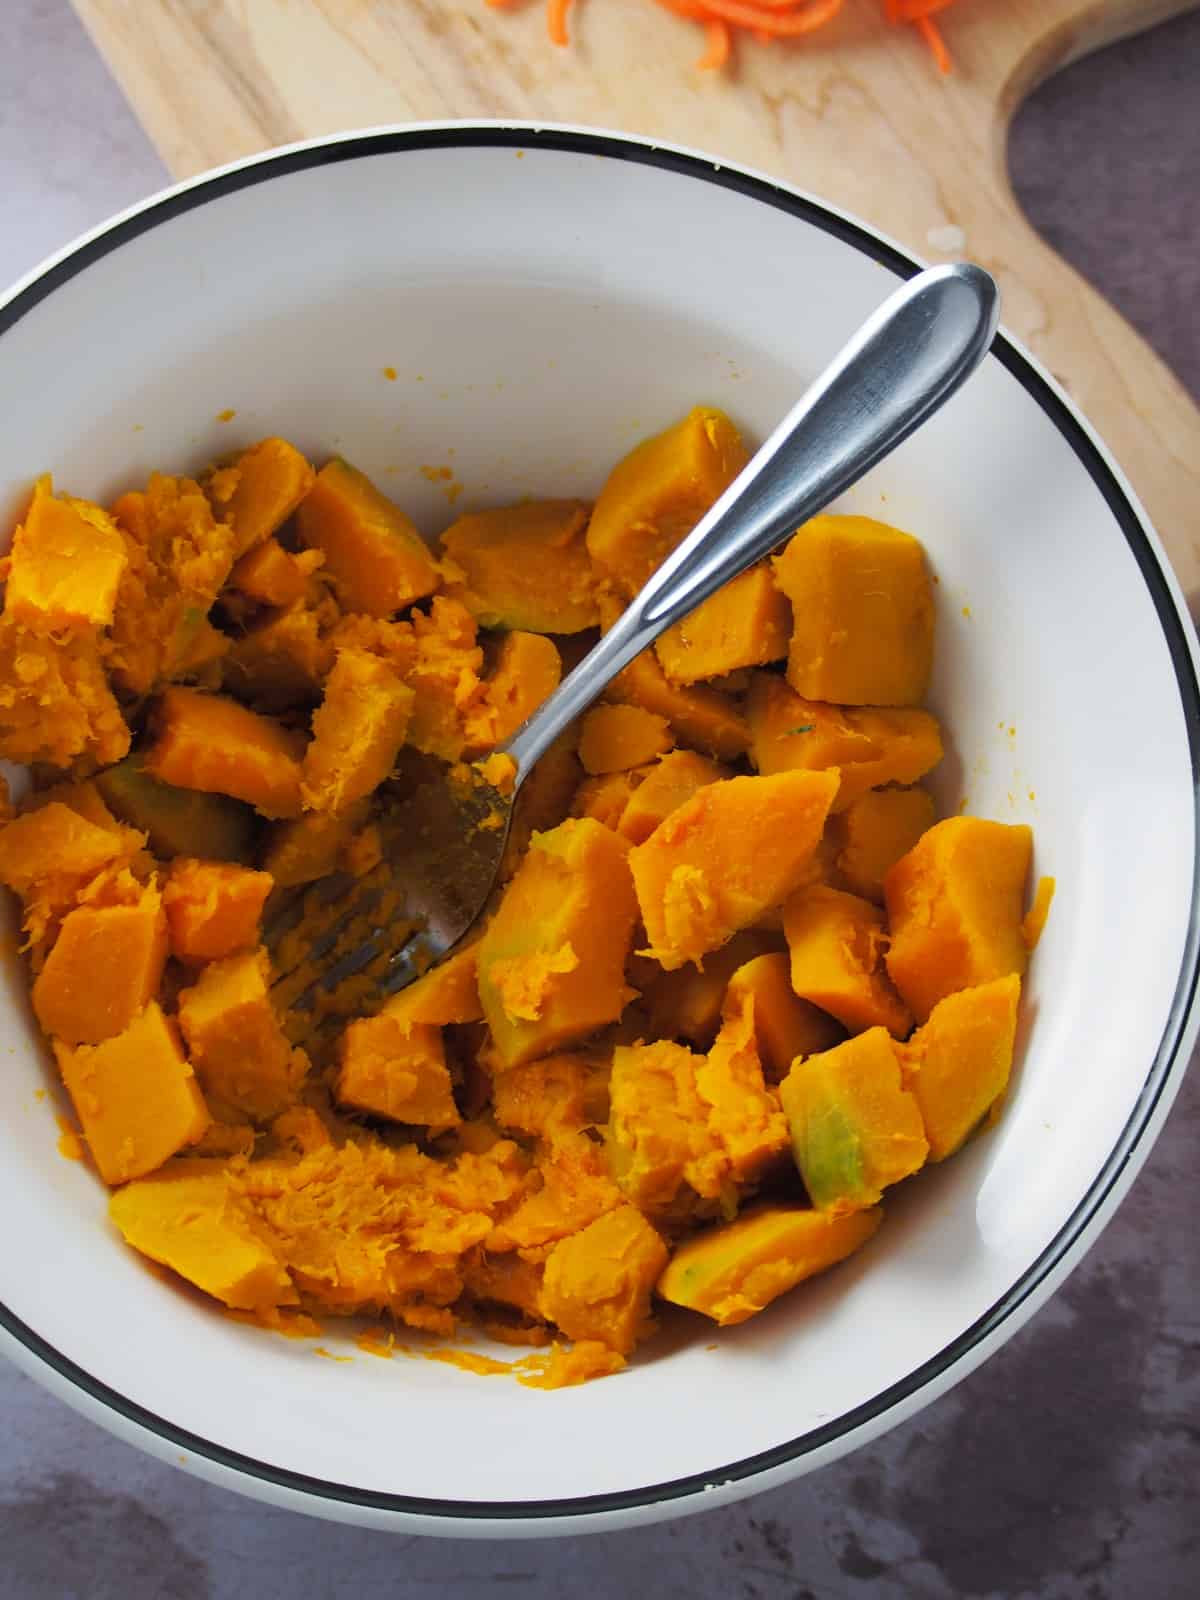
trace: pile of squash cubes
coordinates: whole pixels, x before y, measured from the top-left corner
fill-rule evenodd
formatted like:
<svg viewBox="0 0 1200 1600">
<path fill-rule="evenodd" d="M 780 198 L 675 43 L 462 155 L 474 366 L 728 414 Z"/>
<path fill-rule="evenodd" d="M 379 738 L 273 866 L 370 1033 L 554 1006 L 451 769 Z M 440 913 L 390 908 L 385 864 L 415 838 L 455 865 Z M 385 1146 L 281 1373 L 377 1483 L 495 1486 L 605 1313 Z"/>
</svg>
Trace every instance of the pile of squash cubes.
<svg viewBox="0 0 1200 1600">
<path fill-rule="evenodd" d="M 884 1189 L 953 1154 L 996 1108 L 1007 1085 L 1032 924 L 1025 916 L 1030 830 L 959 815 L 940 821 L 921 781 L 943 755 L 939 723 L 923 706 L 934 654 L 934 589 L 919 542 L 865 517 L 822 516 L 667 632 L 546 756 L 519 793 L 500 897 L 472 942 L 374 1010 L 315 1034 L 260 940 L 275 897 L 338 872 L 381 871 L 377 809 L 443 764 L 479 759 L 518 728 L 741 469 L 747 452 L 727 417 L 700 407 L 618 463 L 596 501 L 536 501 L 460 516 L 430 551 L 401 510 L 339 458 L 316 471 L 289 442 L 268 438 L 195 479 L 157 475 L 107 509 L 38 483 L 2 568 L 0 755 L 28 769 L 30 784 L 0 830 L 0 878 L 20 899 L 33 1002 L 124 1239 L 238 1313 L 278 1326 L 292 1316 L 364 1314 L 445 1336 L 467 1325 L 514 1345 L 554 1345 L 553 1384 L 617 1370 L 654 1325 L 655 1296 L 731 1325 L 863 1246 L 880 1224 Z"/>
</svg>

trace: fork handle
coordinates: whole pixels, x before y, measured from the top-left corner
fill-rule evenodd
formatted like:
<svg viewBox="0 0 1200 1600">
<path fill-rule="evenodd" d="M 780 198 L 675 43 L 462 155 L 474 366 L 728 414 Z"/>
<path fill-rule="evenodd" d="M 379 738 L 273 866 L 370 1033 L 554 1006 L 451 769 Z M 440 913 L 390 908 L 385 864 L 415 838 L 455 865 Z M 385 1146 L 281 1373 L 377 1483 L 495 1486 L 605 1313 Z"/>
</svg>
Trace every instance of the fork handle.
<svg viewBox="0 0 1200 1600">
<path fill-rule="evenodd" d="M 863 476 L 937 410 L 973 372 L 990 348 L 998 322 L 999 294 L 993 278 L 979 266 L 965 263 L 927 269 L 915 276 L 880 306 L 783 420 L 737 478 L 647 582 L 616 623 L 502 749 L 516 761 L 518 785 L 556 737 L 583 712 L 621 670 L 667 628 L 769 552 Z"/>
</svg>

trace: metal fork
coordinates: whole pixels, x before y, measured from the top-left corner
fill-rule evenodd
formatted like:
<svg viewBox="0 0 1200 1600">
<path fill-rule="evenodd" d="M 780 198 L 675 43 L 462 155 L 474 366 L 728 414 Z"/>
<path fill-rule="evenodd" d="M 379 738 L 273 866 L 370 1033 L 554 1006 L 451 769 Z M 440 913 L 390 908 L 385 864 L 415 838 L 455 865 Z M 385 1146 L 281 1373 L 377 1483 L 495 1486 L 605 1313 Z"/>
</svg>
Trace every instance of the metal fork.
<svg viewBox="0 0 1200 1600">
<path fill-rule="evenodd" d="M 921 271 L 880 306 L 783 420 L 735 481 L 653 575 L 614 625 L 500 751 L 512 759 L 512 786 L 503 792 L 484 779 L 477 764 L 468 783 L 447 774 L 423 783 L 407 797 L 384 805 L 378 818 L 383 858 L 364 879 L 338 874 L 280 900 L 265 932 L 277 974 L 277 999 L 325 1018 L 367 1012 L 454 949 L 483 915 L 495 889 L 517 792 L 544 751 L 634 657 L 728 581 L 762 558 L 859 479 L 936 411 L 975 370 L 992 344 L 1000 299 L 993 278 L 974 264 L 958 264 Z"/>
</svg>

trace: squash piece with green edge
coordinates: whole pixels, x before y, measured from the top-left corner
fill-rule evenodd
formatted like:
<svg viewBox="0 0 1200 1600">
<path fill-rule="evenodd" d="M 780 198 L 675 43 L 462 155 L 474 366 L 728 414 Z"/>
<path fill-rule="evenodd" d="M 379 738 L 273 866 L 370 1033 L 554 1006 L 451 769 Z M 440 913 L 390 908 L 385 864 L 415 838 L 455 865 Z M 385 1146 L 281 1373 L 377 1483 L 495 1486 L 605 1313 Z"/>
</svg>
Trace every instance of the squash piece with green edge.
<svg viewBox="0 0 1200 1600">
<path fill-rule="evenodd" d="M 667 971 L 700 959 L 782 902 L 803 883 L 821 836 L 837 783 L 836 775 L 820 772 L 788 772 L 769 777 L 736 777 L 706 786 L 664 820 L 649 838 L 630 852 L 630 863 L 652 955 Z"/>
<path fill-rule="evenodd" d="M 627 841 L 591 818 L 570 819 L 549 832 L 535 835 L 527 856 L 506 890 L 478 946 L 478 993 L 500 1065 L 515 1066 L 583 1038 L 619 1017 L 630 995 L 623 976 L 638 911 L 629 872 Z"/>
<path fill-rule="evenodd" d="M 295 1305 L 300 1299 L 284 1266 L 246 1217 L 241 1214 L 223 1162 L 190 1156 L 147 1178 L 127 1184 L 109 1199 L 109 1216 L 128 1244 L 234 1310 L 264 1311 L 277 1306 Z"/>
<path fill-rule="evenodd" d="M 442 585 L 437 563 L 409 518 L 359 471 L 336 457 L 322 468 L 297 511 L 297 525 L 302 542 L 325 553 L 325 568 L 345 609 L 384 618 L 432 594 Z"/>
<path fill-rule="evenodd" d="M 818 1209 L 838 1214 L 866 1209 L 878 1203 L 883 1189 L 911 1175 L 923 1165 L 930 1149 L 915 1096 L 904 1087 L 896 1046 L 885 1029 L 877 1026 L 825 1052 L 797 1061 L 780 1087 L 781 1100 L 790 1125 L 795 1162 L 812 1202 Z"/>
<path fill-rule="evenodd" d="M 464 515 L 442 534 L 441 543 L 447 557 L 448 590 L 463 601 L 483 627 L 547 634 L 573 635 L 599 623 L 594 574 L 585 539 L 589 508 L 585 501 L 544 499 Z"/>
<path fill-rule="evenodd" d="M 736 1220 L 692 1236 L 677 1248 L 655 1287 L 660 1298 L 708 1316 L 721 1327 L 742 1323 L 800 1282 L 846 1259 L 872 1237 L 883 1219 L 879 1206 L 841 1215 L 806 1208 L 760 1206 L 746 1212 Z"/>
<path fill-rule="evenodd" d="M 252 808 L 227 796 L 176 787 L 158 780 L 146 770 L 143 755 L 139 753 L 97 774 L 94 781 L 109 809 L 122 821 L 146 834 L 153 855 L 165 860 L 181 854 L 230 861 L 247 861 L 251 854 L 256 823 Z"/>
<path fill-rule="evenodd" d="M 587 534 L 587 549 L 600 572 L 615 579 L 632 596 L 701 519 L 746 464 L 749 455 L 732 421 L 718 409 L 698 406 L 667 430 L 642 442 L 612 470 L 594 506 Z"/>
<path fill-rule="evenodd" d="M 937 1002 L 950 994 L 1010 974 L 1024 975 L 1029 951 L 1021 930 L 1032 852 L 1031 828 L 960 815 L 935 824 L 886 874 L 884 885 L 890 935 L 887 965 L 892 980 L 920 1023 L 926 1021 Z"/>
<path fill-rule="evenodd" d="M 69 1046 L 55 1040 L 55 1054 L 95 1165 L 106 1183 L 114 1186 L 153 1171 L 176 1152 L 200 1140 L 211 1120 L 205 1100 L 181 1047 L 176 1025 L 152 999 L 122 1032 L 95 1045 Z"/>
<path fill-rule="evenodd" d="M 903 1080 L 919 1106 L 930 1147 L 930 1161 L 939 1162 L 954 1154 L 1004 1096 L 1012 1066 L 1021 979 L 1014 974 L 949 995 L 934 1006 L 928 1019 L 898 1051 Z"/>
<path fill-rule="evenodd" d="M 887 938 L 882 911 L 871 902 L 820 883 L 800 890 L 784 906 L 783 923 L 791 958 L 791 985 L 796 994 L 831 1014 L 851 1033 L 881 1024 L 899 1038 L 909 1034 L 913 1018 L 889 979 L 884 963 Z"/>
<path fill-rule="evenodd" d="M 793 629 L 787 668 L 787 680 L 803 698 L 846 705 L 917 706 L 925 699 L 932 665 L 935 615 L 931 580 L 921 543 L 909 534 L 867 517 L 823 514 L 804 524 L 772 562 L 777 583 L 793 605 Z"/>
<path fill-rule="evenodd" d="M 847 707 L 801 698 L 775 673 L 755 673 L 747 699 L 751 760 L 762 775 L 787 770 L 835 770 L 841 783 L 831 811 L 841 813 L 870 790 L 889 784 L 912 784 L 929 772 L 942 758 L 943 746 L 938 721 L 927 711 L 913 708 Z"/>
</svg>

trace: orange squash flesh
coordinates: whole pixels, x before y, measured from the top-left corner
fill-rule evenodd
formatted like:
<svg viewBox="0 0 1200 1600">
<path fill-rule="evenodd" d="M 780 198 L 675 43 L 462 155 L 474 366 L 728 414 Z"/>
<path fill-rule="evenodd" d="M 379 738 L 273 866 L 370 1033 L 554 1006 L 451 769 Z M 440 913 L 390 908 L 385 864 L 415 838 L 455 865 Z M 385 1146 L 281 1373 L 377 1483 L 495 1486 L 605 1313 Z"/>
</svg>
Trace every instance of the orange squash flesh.
<svg viewBox="0 0 1200 1600">
<path fill-rule="evenodd" d="M 1049 903 L 1049 879 L 1026 915 L 1030 830 L 937 813 L 920 782 L 942 758 L 942 729 L 923 703 L 934 650 L 934 584 L 918 541 L 870 518 L 823 515 L 664 633 L 550 749 L 517 793 L 496 895 L 467 944 L 385 999 L 377 963 L 330 988 L 317 984 L 306 920 L 343 874 L 384 879 L 388 806 L 449 764 L 482 763 L 524 723 L 724 490 L 748 455 L 729 417 L 700 406 L 616 464 L 597 500 L 532 500 L 457 517 L 432 553 L 403 510 L 339 458 L 316 473 L 296 445 L 273 436 L 193 479 L 158 473 L 107 509 L 38 484 L 0 575 L 0 757 L 33 764 L 32 791 L 14 805 L 0 784 L 0 882 L 18 894 L 33 997 L 124 1240 L 228 1307 L 273 1325 L 361 1313 L 443 1337 L 467 1324 L 506 1343 L 551 1347 L 519 1381 L 550 1389 L 619 1371 L 654 1330 L 653 1295 L 730 1326 L 864 1246 L 880 1224 L 882 1190 L 951 1155 L 997 1116 L 1013 1072 L 1022 976 Z M 413 921 L 398 889 L 369 914 L 405 939 Z M 270 959 L 262 947 L 296 890 L 297 925 Z M 356 925 L 323 964 L 358 946 Z"/>
<path fill-rule="evenodd" d="M 324 553 L 324 570 L 330 575 L 345 610 L 384 618 L 437 591 L 441 582 L 436 562 L 409 519 L 361 473 L 344 461 L 335 458 L 322 469 L 298 506 L 297 527 L 304 543 Z"/>
<path fill-rule="evenodd" d="M 151 776 L 176 787 L 232 796 L 255 807 L 264 816 L 278 818 L 298 816 L 303 808 L 301 759 L 305 742 L 272 721 L 225 698 L 183 688 L 167 689 L 158 706 L 157 736 L 146 752 L 145 769 Z"/>
<path fill-rule="evenodd" d="M 175 1025 L 152 1000 L 122 1032 L 96 1045 L 55 1045 L 55 1054 L 93 1160 L 105 1182 L 115 1185 L 157 1170 L 171 1155 L 200 1139 L 210 1121 L 204 1098 L 182 1051 Z"/>
<path fill-rule="evenodd" d="M 737 777 L 704 787 L 666 819 L 645 843 L 633 849 L 629 860 L 652 955 L 668 970 L 699 959 L 785 899 L 801 881 L 819 840 L 838 781 L 828 773 L 785 773 L 770 777 Z M 754 839 L 754 850 L 748 854 L 739 847 L 738 839 Z"/>
</svg>

